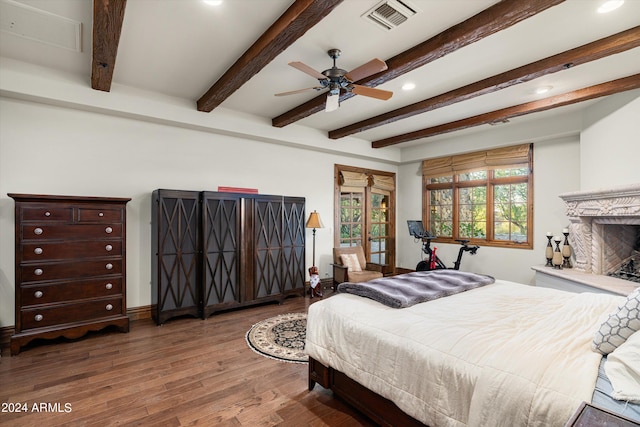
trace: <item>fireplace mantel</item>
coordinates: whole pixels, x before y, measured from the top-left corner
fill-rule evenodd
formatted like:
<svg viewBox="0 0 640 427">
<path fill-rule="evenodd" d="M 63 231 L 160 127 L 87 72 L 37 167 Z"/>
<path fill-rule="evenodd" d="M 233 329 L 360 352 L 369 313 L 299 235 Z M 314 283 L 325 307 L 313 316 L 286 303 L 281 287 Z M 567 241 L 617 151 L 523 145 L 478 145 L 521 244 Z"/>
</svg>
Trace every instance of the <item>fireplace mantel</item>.
<svg viewBox="0 0 640 427">
<path fill-rule="evenodd" d="M 567 208 L 567 216 L 572 217 L 625 217 L 627 216 L 640 218 L 640 184 L 633 185 L 604 190 L 587 191 L 573 192 L 561 194 L 559 197 L 564 200 Z"/>
</svg>

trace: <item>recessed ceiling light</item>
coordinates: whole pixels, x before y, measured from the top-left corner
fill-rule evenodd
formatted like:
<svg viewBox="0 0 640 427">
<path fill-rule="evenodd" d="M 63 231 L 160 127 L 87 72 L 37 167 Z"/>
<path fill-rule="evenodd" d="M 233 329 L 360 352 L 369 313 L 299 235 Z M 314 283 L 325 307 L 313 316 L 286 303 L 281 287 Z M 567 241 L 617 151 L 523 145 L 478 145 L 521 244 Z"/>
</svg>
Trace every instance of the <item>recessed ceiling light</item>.
<svg viewBox="0 0 640 427">
<path fill-rule="evenodd" d="M 612 11 L 620 7 L 624 2 L 624 0 L 609 0 L 605 2 L 597 9 L 598 13 L 607 13 Z"/>
<path fill-rule="evenodd" d="M 223 2 L 223 0 L 203 0 L 204 2 L 205 3 L 212 6 L 218 6 L 222 4 Z"/>
<path fill-rule="evenodd" d="M 553 89 L 553 86 L 544 86 L 537 88 L 535 91 L 536 94 L 543 94 L 547 93 Z"/>
<path fill-rule="evenodd" d="M 408 82 L 402 86 L 402 90 L 408 91 L 411 90 L 415 89 L 416 85 L 414 84 L 416 83 Z"/>
</svg>

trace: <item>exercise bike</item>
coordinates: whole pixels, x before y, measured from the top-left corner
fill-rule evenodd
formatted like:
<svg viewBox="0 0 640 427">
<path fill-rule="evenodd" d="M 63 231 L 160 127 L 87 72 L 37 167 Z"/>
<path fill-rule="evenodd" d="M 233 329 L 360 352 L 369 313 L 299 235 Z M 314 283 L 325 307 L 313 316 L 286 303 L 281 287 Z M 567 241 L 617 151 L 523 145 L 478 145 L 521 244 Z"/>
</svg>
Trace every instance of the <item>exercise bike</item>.
<svg viewBox="0 0 640 427">
<path fill-rule="evenodd" d="M 464 239 L 456 239 L 461 245 L 458 254 L 457 259 L 454 263 L 453 267 L 447 267 L 441 259 L 436 255 L 436 248 L 431 249 L 431 241 L 436 239 L 436 236 L 424 229 L 422 221 L 416 220 L 407 220 L 410 234 L 415 238 L 423 241 L 422 250 L 428 257 L 418 263 L 416 267 L 416 271 L 427 271 L 441 269 L 450 269 L 459 270 L 462 258 L 464 253 L 469 251 L 470 255 L 476 255 L 479 245 L 468 246 L 470 240 Z"/>
</svg>

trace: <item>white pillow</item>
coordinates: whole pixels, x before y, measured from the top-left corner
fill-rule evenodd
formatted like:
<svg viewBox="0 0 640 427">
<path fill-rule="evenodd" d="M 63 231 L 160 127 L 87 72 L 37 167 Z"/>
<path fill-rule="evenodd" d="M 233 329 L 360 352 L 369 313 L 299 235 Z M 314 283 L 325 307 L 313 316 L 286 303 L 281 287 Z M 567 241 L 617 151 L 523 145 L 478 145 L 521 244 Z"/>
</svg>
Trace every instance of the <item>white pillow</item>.
<svg viewBox="0 0 640 427">
<path fill-rule="evenodd" d="M 633 291 L 619 307 L 616 311 L 609 315 L 607 319 L 602 324 L 596 333 L 592 345 L 592 349 L 604 355 L 608 354 L 624 343 L 627 338 L 640 329 L 640 287 Z"/>
<path fill-rule="evenodd" d="M 356 254 L 341 254 L 340 257 L 342 261 L 343 265 L 344 265 L 348 268 L 348 272 L 362 272 L 361 267 L 358 258 Z"/>
<path fill-rule="evenodd" d="M 609 354 L 605 363 L 605 371 L 613 387 L 612 397 L 616 399 L 640 404 L 640 332 L 635 332 L 621 345 L 611 353 Z"/>
</svg>

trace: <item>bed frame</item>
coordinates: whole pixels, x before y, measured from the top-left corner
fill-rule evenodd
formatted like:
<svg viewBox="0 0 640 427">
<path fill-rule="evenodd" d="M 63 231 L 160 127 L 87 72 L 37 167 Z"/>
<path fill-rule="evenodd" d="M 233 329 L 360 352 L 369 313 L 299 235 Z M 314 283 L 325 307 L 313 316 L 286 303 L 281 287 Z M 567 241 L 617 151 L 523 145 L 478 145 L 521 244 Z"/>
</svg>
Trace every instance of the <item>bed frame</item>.
<svg viewBox="0 0 640 427">
<path fill-rule="evenodd" d="M 327 389 L 332 390 L 336 396 L 342 399 L 381 426 L 395 426 L 400 425 L 405 426 L 426 427 L 424 424 L 413 418 L 402 411 L 391 401 L 377 394 L 358 383 L 341 372 L 331 367 L 327 367 L 309 356 L 309 383 L 308 388 L 310 392 L 315 387 L 316 383 Z"/>
</svg>

